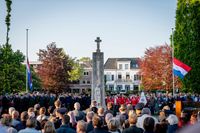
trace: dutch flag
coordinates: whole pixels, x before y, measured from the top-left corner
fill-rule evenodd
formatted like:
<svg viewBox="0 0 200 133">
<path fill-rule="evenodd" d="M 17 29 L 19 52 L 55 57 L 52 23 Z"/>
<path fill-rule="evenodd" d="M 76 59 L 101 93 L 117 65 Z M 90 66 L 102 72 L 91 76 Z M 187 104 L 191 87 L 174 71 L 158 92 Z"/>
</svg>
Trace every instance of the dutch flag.
<svg viewBox="0 0 200 133">
<path fill-rule="evenodd" d="M 182 62 L 175 58 L 173 58 L 173 71 L 174 75 L 175 75 L 181 78 L 182 80 L 186 74 L 191 70 L 191 67 L 190 67 Z"/>
<path fill-rule="evenodd" d="M 27 66 L 26 64 L 27 69 L 28 79 L 28 85 L 31 92 L 32 90 L 32 79 L 31 74 L 30 65 L 27 57 Z"/>
</svg>

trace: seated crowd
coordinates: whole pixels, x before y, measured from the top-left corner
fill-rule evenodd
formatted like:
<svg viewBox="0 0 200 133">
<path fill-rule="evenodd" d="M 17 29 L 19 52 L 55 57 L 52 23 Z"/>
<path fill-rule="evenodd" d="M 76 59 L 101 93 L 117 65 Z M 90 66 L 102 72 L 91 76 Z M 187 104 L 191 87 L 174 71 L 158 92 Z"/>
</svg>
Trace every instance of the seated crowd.
<svg viewBox="0 0 200 133">
<path fill-rule="evenodd" d="M 127 105 L 125 104 L 120 105 L 118 112 L 114 113 L 113 107 L 113 103 L 109 102 L 106 108 L 101 107 L 97 107 L 96 101 L 91 101 L 91 106 L 87 109 L 83 111 L 81 110 L 81 106 L 79 102 L 74 103 L 74 110 L 71 110 L 63 106 L 62 102 L 59 99 L 54 102 L 54 106 L 45 107 L 41 107 L 40 104 L 35 104 L 34 107 L 31 107 L 24 111 L 19 114 L 19 111 L 14 108 L 15 107 L 10 107 L 7 113 L 2 114 L 1 118 L 0 127 L 0 133 L 63 133 L 119 133 L 174 133 L 186 125 L 192 125 L 198 122 L 198 114 L 194 113 L 190 116 L 190 120 L 188 121 L 185 120 L 184 111 L 181 116 L 183 117 L 179 118 L 174 114 L 174 112 L 170 110 L 169 106 L 164 106 L 160 112 L 159 116 L 153 116 L 150 109 L 147 107 L 145 107 L 143 103 L 137 103 L 134 107 L 130 104 Z"/>
</svg>

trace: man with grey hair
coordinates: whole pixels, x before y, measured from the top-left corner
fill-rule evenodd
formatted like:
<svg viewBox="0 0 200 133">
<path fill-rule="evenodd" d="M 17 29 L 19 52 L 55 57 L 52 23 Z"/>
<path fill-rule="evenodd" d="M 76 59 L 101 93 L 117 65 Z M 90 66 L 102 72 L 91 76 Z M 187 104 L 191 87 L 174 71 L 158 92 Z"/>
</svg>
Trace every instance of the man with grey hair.
<svg viewBox="0 0 200 133">
<path fill-rule="evenodd" d="M 109 121 L 110 120 L 113 118 L 113 114 L 109 113 L 107 113 L 105 117 L 105 121 L 107 125 Z"/>
<path fill-rule="evenodd" d="M 120 122 L 119 119 L 115 118 L 111 118 L 109 122 L 107 123 L 109 132 L 112 133 L 119 133 L 122 131 L 119 130 L 120 126 Z"/>
<path fill-rule="evenodd" d="M 14 107 L 10 107 L 8 111 L 10 116 L 11 116 L 13 111 L 15 111 L 15 108 Z"/>
<path fill-rule="evenodd" d="M 149 108 L 143 108 L 141 112 L 141 115 L 143 116 L 139 117 L 138 116 L 138 120 L 136 126 L 137 124 L 137 127 L 144 129 L 143 125 L 144 121 L 145 118 L 150 117 L 154 119 L 156 125 L 157 122 L 158 124 L 158 120 L 154 117 L 151 115 L 151 112 Z"/>
<path fill-rule="evenodd" d="M 85 119 L 85 113 L 80 110 L 80 104 L 81 103 L 77 102 L 74 104 L 74 108 L 73 112 L 76 119 L 76 121 L 83 120 Z"/>
<path fill-rule="evenodd" d="M 92 111 L 88 112 L 86 116 L 87 124 L 88 124 L 87 127 L 87 131 L 85 132 L 89 132 L 92 131 L 94 127 L 93 126 L 92 121 L 94 114 L 94 113 L 95 112 Z"/>
<path fill-rule="evenodd" d="M 177 116 L 173 114 L 170 114 L 166 120 L 168 121 L 169 125 L 168 126 L 168 130 L 167 128 L 168 132 L 169 133 L 175 133 L 177 131 L 178 127 L 178 121 L 179 121 Z"/>
<path fill-rule="evenodd" d="M 113 118 L 113 115 L 111 113 L 107 113 L 104 119 L 101 120 L 105 120 L 104 121 L 103 125 L 104 123 L 103 128 L 106 130 L 108 130 L 108 125 L 109 121 Z"/>
<path fill-rule="evenodd" d="M 13 127 L 17 127 L 15 126 L 21 122 L 18 120 L 19 114 L 19 112 L 15 110 L 13 111 L 12 112 L 12 116 L 11 114 L 12 120 L 11 124 Z"/>
</svg>

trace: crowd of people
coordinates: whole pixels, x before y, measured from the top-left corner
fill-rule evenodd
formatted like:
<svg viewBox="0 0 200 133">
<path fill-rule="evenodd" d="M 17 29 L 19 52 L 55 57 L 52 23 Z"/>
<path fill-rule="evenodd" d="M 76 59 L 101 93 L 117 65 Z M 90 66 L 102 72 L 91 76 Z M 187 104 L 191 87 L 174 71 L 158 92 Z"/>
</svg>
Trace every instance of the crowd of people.
<svg viewBox="0 0 200 133">
<path fill-rule="evenodd" d="M 188 112 L 183 110 L 180 117 L 177 117 L 175 113 L 175 100 L 178 100 L 192 102 L 196 102 L 200 101 L 199 95 L 179 94 L 174 97 L 169 94 L 160 94 L 147 93 L 145 94 L 147 103 L 140 102 L 140 94 L 133 94 L 128 96 L 120 95 L 106 96 L 106 107 L 98 106 L 96 101 L 92 101 L 90 96 L 82 94 L 83 95 L 65 93 L 57 95 L 55 94 L 48 94 L 35 92 L 37 93 L 16 94 L 10 95 L 0 95 L 0 116 L 1 120 L 0 125 L 0 133 L 71 133 L 145 133 L 174 133 L 185 127 L 195 125 L 200 121 L 200 114 L 197 110 Z"/>
</svg>

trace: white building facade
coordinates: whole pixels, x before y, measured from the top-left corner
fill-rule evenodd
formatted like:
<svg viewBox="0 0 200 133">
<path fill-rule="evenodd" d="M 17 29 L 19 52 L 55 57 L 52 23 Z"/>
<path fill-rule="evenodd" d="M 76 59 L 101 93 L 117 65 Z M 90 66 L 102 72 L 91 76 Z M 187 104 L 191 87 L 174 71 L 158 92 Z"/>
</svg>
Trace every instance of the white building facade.
<svg viewBox="0 0 200 133">
<path fill-rule="evenodd" d="M 104 66 L 105 84 L 106 90 L 108 90 L 112 92 L 115 92 L 126 93 L 126 92 L 135 90 L 136 91 L 140 90 L 140 81 L 141 79 L 139 73 L 139 63 L 138 65 L 139 58 L 108 58 Z"/>
</svg>

